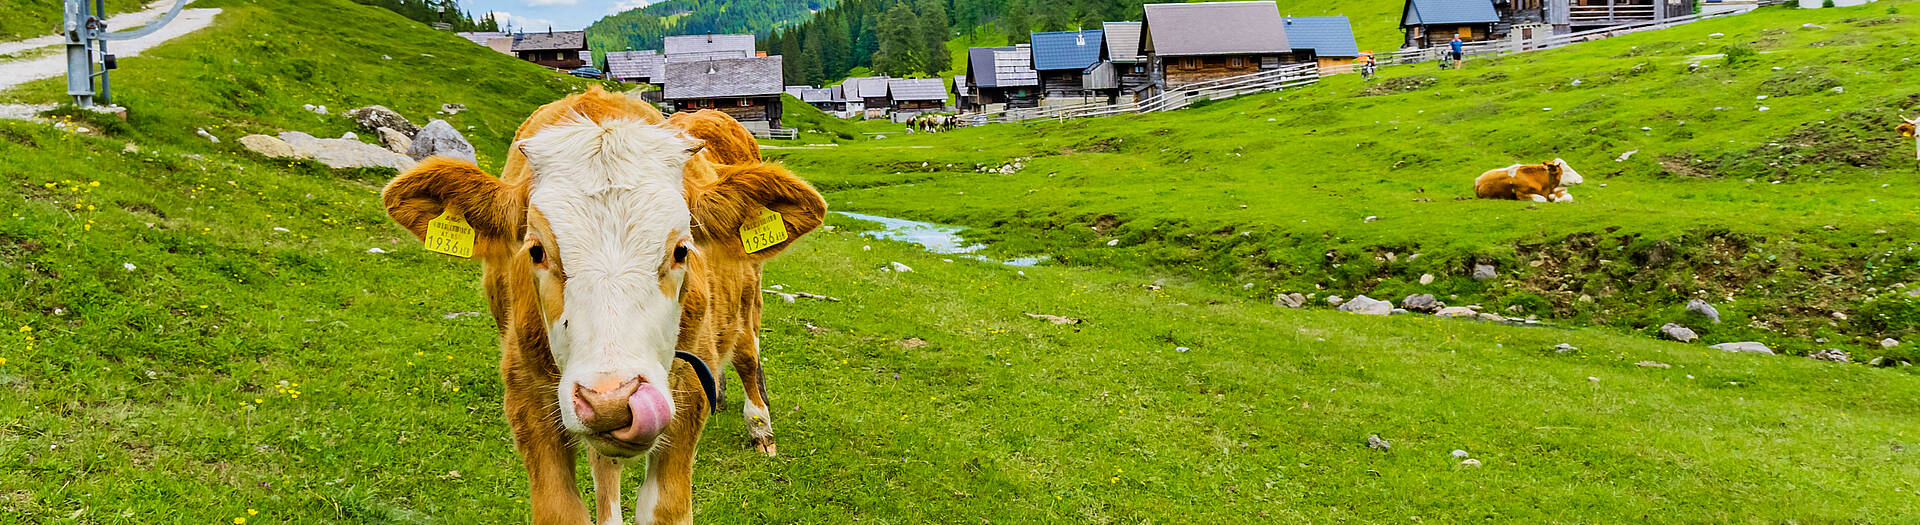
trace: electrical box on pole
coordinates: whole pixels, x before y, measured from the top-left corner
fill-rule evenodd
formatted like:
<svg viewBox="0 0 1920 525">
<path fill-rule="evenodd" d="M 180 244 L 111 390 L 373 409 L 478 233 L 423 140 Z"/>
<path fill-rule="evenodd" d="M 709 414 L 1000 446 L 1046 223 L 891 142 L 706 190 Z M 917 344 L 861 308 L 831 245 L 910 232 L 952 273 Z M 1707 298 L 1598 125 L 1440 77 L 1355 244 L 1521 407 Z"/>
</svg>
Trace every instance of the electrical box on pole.
<svg viewBox="0 0 1920 525">
<path fill-rule="evenodd" d="M 127 40 L 145 36 L 159 29 L 172 20 L 190 0 L 179 0 L 164 16 L 133 31 L 114 33 L 108 32 L 104 4 L 105 0 L 64 0 L 64 22 L 62 34 L 66 45 L 68 92 L 76 106 L 83 107 L 93 106 L 97 94 L 103 103 L 112 103 L 109 71 L 117 68 L 117 57 L 107 52 L 106 42 L 112 40 Z M 99 91 L 95 91 L 94 77 L 99 77 Z"/>
</svg>

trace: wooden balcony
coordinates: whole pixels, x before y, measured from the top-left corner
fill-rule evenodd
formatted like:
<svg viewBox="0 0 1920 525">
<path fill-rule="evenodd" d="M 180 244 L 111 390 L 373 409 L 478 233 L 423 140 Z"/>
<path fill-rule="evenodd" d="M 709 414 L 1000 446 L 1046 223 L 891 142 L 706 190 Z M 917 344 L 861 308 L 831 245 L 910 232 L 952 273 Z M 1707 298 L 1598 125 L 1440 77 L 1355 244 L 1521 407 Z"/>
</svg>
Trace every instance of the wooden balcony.
<svg viewBox="0 0 1920 525">
<path fill-rule="evenodd" d="M 1569 23 L 1575 26 L 1595 26 L 1616 25 L 1654 21 L 1660 19 L 1657 5 L 1610 5 L 1590 6 L 1574 5 L 1569 7 Z"/>
</svg>

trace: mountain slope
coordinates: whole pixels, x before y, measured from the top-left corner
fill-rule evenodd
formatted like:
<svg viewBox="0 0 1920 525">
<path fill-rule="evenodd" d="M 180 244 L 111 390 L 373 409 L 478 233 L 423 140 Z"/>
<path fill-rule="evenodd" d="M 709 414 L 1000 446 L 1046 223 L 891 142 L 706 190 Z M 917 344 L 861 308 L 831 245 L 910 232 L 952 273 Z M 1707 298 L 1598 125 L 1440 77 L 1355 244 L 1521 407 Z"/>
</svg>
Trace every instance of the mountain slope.
<svg viewBox="0 0 1920 525">
<path fill-rule="evenodd" d="M 815 11 L 831 6 L 834 0 L 668 0 L 659 3 L 610 15 L 597 21 L 587 28 L 589 42 L 594 49 L 601 52 L 608 51 L 660 49 L 665 36 L 693 34 L 726 33 L 745 33 L 763 35 L 775 29 L 806 20 Z"/>
</svg>

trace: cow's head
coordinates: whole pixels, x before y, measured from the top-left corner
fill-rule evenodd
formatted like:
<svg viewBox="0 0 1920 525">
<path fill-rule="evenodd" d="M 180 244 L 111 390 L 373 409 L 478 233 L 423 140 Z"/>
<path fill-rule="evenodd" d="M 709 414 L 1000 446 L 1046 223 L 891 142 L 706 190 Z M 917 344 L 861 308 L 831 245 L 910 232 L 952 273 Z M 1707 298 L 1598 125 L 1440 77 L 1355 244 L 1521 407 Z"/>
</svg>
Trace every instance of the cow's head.
<svg viewBox="0 0 1920 525">
<path fill-rule="evenodd" d="M 1896 129 L 1904 138 L 1912 138 L 1916 137 L 1916 126 L 1920 126 L 1920 117 L 1916 117 L 1912 119 L 1907 119 L 1903 118 L 1903 123 L 1898 125 Z"/>
<path fill-rule="evenodd" d="M 1584 182 L 1583 178 L 1562 159 L 1557 158 L 1552 161 L 1544 163 L 1547 167 L 1550 173 L 1556 175 L 1560 186 L 1567 186 L 1580 184 Z"/>
<path fill-rule="evenodd" d="M 466 162 L 439 158 L 427 160 L 389 184 L 385 197 L 390 216 L 422 236 L 428 221 L 450 204 L 463 212 L 479 237 L 476 254 L 505 270 L 516 311 L 524 312 L 512 321 L 509 332 L 535 344 L 543 338 L 559 373 L 556 397 L 558 422 L 598 451 L 610 457 L 631 457 L 650 451 L 673 418 L 675 407 L 669 377 L 680 335 L 682 300 L 692 270 L 708 268 L 722 260 L 761 260 L 775 254 L 818 225 L 826 209 L 817 192 L 781 167 L 761 163 L 713 168 L 704 161 L 689 162 L 702 143 L 674 128 L 635 118 L 591 118 L 576 114 L 535 130 L 515 144 L 531 174 L 523 184 L 505 185 Z M 789 240 L 749 255 L 740 245 L 738 229 L 765 207 L 782 213 Z"/>
</svg>

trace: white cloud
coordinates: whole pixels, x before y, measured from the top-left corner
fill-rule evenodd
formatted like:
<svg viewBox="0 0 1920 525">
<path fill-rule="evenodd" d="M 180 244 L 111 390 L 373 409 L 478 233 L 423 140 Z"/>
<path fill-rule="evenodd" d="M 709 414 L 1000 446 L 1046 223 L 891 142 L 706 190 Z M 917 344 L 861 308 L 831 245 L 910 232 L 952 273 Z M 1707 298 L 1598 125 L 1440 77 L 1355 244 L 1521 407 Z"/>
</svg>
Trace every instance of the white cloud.
<svg viewBox="0 0 1920 525">
<path fill-rule="evenodd" d="M 506 11 L 491 11 L 487 14 L 492 15 L 502 26 L 503 31 L 509 25 L 517 31 L 543 31 L 547 28 L 557 26 L 552 20 L 541 18 L 532 18 L 514 15 Z"/>
<path fill-rule="evenodd" d="M 578 0 L 524 0 L 524 4 L 531 7 L 549 6 L 556 5 L 565 5 L 569 6 L 578 4 Z"/>
<path fill-rule="evenodd" d="M 613 7 L 608 10 L 608 14 L 615 14 L 626 11 L 645 7 L 657 2 L 653 0 L 627 0 L 617 2 Z"/>
</svg>

